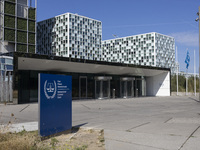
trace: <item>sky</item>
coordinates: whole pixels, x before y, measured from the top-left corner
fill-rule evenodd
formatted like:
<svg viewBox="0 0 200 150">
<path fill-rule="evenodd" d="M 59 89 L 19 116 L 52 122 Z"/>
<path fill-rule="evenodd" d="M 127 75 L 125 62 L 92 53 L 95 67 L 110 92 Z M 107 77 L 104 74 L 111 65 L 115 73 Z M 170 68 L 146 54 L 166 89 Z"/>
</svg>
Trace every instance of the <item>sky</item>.
<svg viewBox="0 0 200 150">
<path fill-rule="evenodd" d="M 175 45 L 178 50 L 178 61 L 180 65 L 180 71 L 186 71 L 186 66 L 185 61 L 186 55 L 188 50 L 190 54 L 190 63 L 188 72 L 194 73 L 194 49 L 196 54 L 195 56 L 196 72 L 199 72 L 199 23 L 194 21 L 197 17 L 198 8 L 200 5 L 200 0 L 37 0 L 37 21 L 41 21 L 64 13 L 69 12 L 74 13 L 98 20 L 102 21 L 102 40 L 113 39 L 113 35 L 117 35 L 118 37 L 122 37 L 145 33 L 152 32 L 156 32 L 167 35 L 175 37 Z"/>
</svg>

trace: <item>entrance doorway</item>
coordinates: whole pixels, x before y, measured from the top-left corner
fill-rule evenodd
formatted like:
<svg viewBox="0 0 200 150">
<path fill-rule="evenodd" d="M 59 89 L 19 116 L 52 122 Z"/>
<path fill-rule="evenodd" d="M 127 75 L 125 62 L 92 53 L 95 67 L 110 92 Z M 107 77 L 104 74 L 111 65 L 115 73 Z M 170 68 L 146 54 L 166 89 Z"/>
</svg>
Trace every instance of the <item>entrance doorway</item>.
<svg viewBox="0 0 200 150">
<path fill-rule="evenodd" d="M 124 78 L 120 78 L 120 94 L 122 98 L 125 98 L 134 97 L 134 82 L 135 78 L 127 77 L 122 77 Z"/>
<path fill-rule="evenodd" d="M 112 77 L 95 77 L 95 98 L 97 99 L 101 99 L 110 98 L 110 79 L 111 81 Z"/>
<path fill-rule="evenodd" d="M 143 78 L 139 78 L 138 80 L 138 77 L 135 81 L 135 96 L 137 97 L 146 96 L 146 80 Z"/>
<path fill-rule="evenodd" d="M 87 76 L 80 76 L 79 79 L 79 99 L 87 99 Z"/>
</svg>

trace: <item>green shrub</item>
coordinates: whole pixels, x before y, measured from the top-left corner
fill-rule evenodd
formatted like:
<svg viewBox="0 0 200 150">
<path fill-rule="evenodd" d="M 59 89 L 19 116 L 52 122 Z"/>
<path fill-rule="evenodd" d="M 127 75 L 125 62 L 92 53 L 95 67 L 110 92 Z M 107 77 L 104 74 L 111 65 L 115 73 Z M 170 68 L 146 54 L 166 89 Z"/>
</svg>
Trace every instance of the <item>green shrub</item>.
<svg viewBox="0 0 200 150">
<path fill-rule="evenodd" d="M 188 92 L 194 92 L 194 76 L 192 76 L 188 78 Z M 200 78 L 196 77 L 196 90 L 198 93 L 199 89 L 199 79 Z"/>
<path fill-rule="evenodd" d="M 25 19 L 17 18 L 17 29 L 26 30 L 27 30 L 27 20 Z"/>
<path fill-rule="evenodd" d="M 4 13 L 8 14 L 15 15 L 15 4 L 9 2 L 5 2 L 4 11 Z"/>
<path fill-rule="evenodd" d="M 29 45 L 28 50 L 29 53 L 35 53 L 35 46 L 31 45 Z"/>
<path fill-rule="evenodd" d="M 29 31 L 34 32 L 35 32 L 35 21 L 29 21 L 28 27 L 29 29 Z"/>
<path fill-rule="evenodd" d="M 35 8 L 29 8 L 28 14 L 28 18 L 31 19 L 35 20 L 35 15 L 36 17 L 35 12 Z"/>
<path fill-rule="evenodd" d="M 23 44 L 17 44 L 17 52 L 22 52 L 26 53 L 27 51 L 27 45 Z"/>
<path fill-rule="evenodd" d="M 5 15 L 4 18 L 4 26 L 6 27 L 15 28 L 15 17 Z"/>
<path fill-rule="evenodd" d="M 5 29 L 4 32 L 4 40 L 9 41 L 15 41 L 15 30 L 7 29 Z"/>
<path fill-rule="evenodd" d="M 17 42 L 23 43 L 27 43 L 27 32 L 19 31 L 17 33 Z"/>
<path fill-rule="evenodd" d="M 173 92 L 177 90 L 176 85 L 176 76 L 175 75 L 171 75 L 171 91 Z"/>
<path fill-rule="evenodd" d="M 185 76 L 181 75 L 179 75 L 178 78 L 178 82 L 179 86 L 178 84 L 179 90 L 178 88 L 179 92 L 185 92 L 186 90 L 186 80 Z M 176 92 L 177 90 L 177 84 L 176 75 L 171 75 L 171 90 L 172 92 Z M 188 80 L 188 92 L 194 92 L 194 77 L 192 76 L 193 77 L 189 77 Z M 199 87 L 199 79 L 197 76 L 196 81 L 196 89 L 198 93 Z"/>
<path fill-rule="evenodd" d="M 28 36 L 28 43 L 31 44 L 35 44 L 35 34 L 33 33 L 29 33 Z"/>
</svg>

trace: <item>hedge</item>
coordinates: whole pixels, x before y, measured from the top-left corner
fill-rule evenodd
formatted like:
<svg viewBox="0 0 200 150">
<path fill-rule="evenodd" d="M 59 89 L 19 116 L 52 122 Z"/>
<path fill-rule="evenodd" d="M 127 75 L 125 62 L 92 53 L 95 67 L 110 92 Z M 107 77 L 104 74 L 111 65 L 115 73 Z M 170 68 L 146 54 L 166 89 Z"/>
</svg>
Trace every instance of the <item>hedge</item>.
<svg viewBox="0 0 200 150">
<path fill-rule="evenodd" d="M 17 42 L 23 43 L 27 43 L 27 32 L 19 31 L 17 31 Z"/>
<path fill-rule="evenodd" d="M 26 53 L 27 51 L 27 45 L 21 44 L 17 44 L 17 52 L 22 52 Z"/>
<path fill-rule="evenodd" d="M 15 15 L 15 4 L 11 3 L 5 1 L 4 12 L 4 13 L 8 14 Z"/>
<path fill-rule="evenodd" d="M 29 21 L 28 27 L 29 29 L 28 30 L 32 32 L 35 32 L 35 21 Z"/>
<path fill-rule="evenodd" d="M 31 19 L 35 20 L 35 8 L 29 8 L 28 14 L 28 18 Z"/>
<path fill-rule="evenodd" d="M 28 36 L 28 43 L 31 44 L 35 44 L 35 34 L 33 33 L 29 33 Z"/>
<path fill-rule="evenodd" d="M 6 27 L 15 28 L 15 17 L 5 15 L 4 18 L 4 26 Z"/>
<path fill-rule="evenodd" d="M 4 32 L 4 40 L 7 41 L 15 41 L 15 30 L 9 29 L 5 29 Z"/>
<path fill-rule="evenodd" d="M 27 30 L 27 20 L 25 19 L 17 18 L 17 29 L 26 30 Z"/>
<path fill-rule="evenodd" d="M 185 92 L 186 90 L 186 80 L 185 76 L 181 75 L 178 75 L 178 82 L 179 92 Z M 177 90 L 177 79 L 176 75 L 171 75 L 171 90 L 172 92 L 176 92 Z M 188 80 L 188 92 L 194 92 L 194 77 L 189 77 Z M 198 93 L 199 91 L 199 79 L 197 76 L 196 81 L 197 81 L 196 84 L 196 89 Z"/>
<path fill-rule="evenodd" d="M 31 45 L 29 45 L 28 50 L 29 53 L 35 53 L 35 46 Z"/>
</svg>

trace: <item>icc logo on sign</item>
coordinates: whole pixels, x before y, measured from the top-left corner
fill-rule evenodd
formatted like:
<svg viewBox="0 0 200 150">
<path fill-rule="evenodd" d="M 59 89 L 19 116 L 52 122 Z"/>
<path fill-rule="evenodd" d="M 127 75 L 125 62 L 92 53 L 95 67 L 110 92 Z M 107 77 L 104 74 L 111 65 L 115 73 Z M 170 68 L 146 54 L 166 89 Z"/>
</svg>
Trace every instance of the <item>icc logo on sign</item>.
<svg viewBox="0 0 200 150">
<path fill-rule="evenodd" d="M 53 99 L 55 97 L 57 89 L 55 79 L 53 82 L 49 82 L 46 80 L 44 84 L 44 92 L 47 99 Z"/>
</svg>

